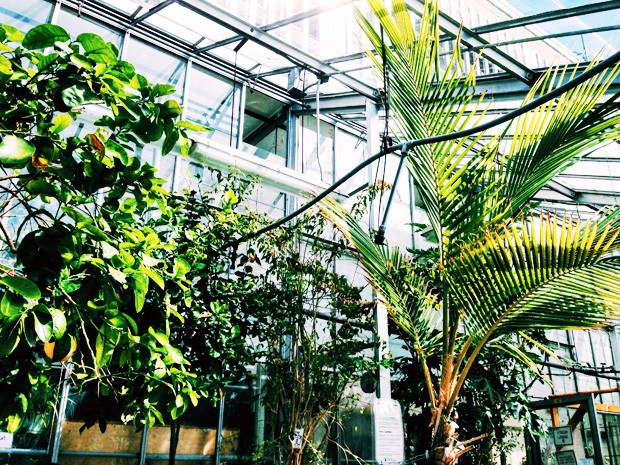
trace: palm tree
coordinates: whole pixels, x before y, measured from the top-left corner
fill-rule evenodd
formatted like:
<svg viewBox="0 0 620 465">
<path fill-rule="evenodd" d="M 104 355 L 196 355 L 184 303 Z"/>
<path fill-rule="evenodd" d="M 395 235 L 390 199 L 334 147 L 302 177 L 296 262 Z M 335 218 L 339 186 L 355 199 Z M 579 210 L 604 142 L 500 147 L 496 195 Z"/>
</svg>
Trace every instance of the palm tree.
<svg viewBox="0 0 620 465">
<path fill-rule="evenodd" d="M 407 166 L 420 194 L 432 228 L 438 238 L 440 281 L 439 290 L 412 271 L 411 258 L 399 249 L 375 244 L 355 219 L 333 200 L 324 200 L 320 208 L 350 240 L 369 279 L 385 303 L 394 322 L 401 327 L 422 366 L 432 410 L 430 433 L 435 463 L 452 464 L 469 449 L 468 444 L 456 444 L 450 420 L 464 382 L 483 347 L 493 345 L 532 367 L 536 364 L 505 336 L 536 329 L 573 329 L 596 328 L 611 323 L 620 317 L 620 261 L 616 252 L 620 247 L 620 208 L 607 208 L 587 220 L 537 209 L 531 198 L 558 173 L 620 136 L 619 95 L 604 99 L 605 92 L 620 72 L 618 64 L 518 118 L 498 134 L 487 138 L 481 133 L 459 139 L 415 147 L 407 156 Z M 417 33 L 403 0 L 394 0 L 391 14 L 380 0 L 368 0 L 385 33 L 386 42 L 368 19 L 358 13 L 358 20 L 376 53 L 368 53 L 379 71 L 385 63 L 390 71 L 391 105 L 394 111 L 396 132 L 401 140 L 416 140 L 466 129 L 482 121 L 487 107 L 485 96 L 474 97 L 475 76 L 473 70 L 463 77 L 458 40 L 447 66 L 440 66 L 437 0 L 427 0 Z M 555 88 L 578 72 L 563 66 L 544 73 L 526 96 L 524 104 Z M 431 354 L 441 356 L 441 376 L 434 376 L 426 362 Z"/>
</svg>

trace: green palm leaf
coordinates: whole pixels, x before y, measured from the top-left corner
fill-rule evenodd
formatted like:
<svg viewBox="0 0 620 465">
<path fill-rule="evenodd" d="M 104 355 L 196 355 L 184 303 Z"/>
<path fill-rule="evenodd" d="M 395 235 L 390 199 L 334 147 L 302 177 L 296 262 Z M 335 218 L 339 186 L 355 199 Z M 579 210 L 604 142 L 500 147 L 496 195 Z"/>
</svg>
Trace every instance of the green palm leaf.
<svg viewBox="0 0 620 465">
<path fill-rule="evenodd" d="M 409 259 L 396 248 L 377 245 L 367 233 L 363 231 L 355 219 L 350 215 L 334 199 L 326 198 L 319 206 L 321 210 L 354 245 L 357 257 L 372 284 L 380 294 L 392 319 L 411 339 L 416 352 L 420 357 L 425 358 L 433 353 L 439 343 L 437 330 L 440 319 L 436 297 L 423 278 L 412 273 L 413 268 Z"/>
<path fill-rule="evenodd" d="M 584 328 L 598 327 L 620 317 L 620 283 L 616 278 L 620 261 L 607 255 L 615 243 L 620 230 L 611 228 L 610 223 L 602 229 L 595 220 L 573 224 L 569 217 L 542 216 L 537 220 L 523 221 L 520 225 L 513 223 L 495 231 L 488 231 L 477 245 L 464 247 L 461 256 L 448 265 L 447 273 L 453 302 L 459 307 L 466 330 L 476 344 L 500 335 L 529 329 Z"/>
<path fill-rule="evenodd" d="M 605 99 L 604 96 L 610 86 L 620 73 L 620 64 L 615 66 L 567 92 L 560 97 L 518 118 L 512 126 L 514 133 L 502 167 L 502 196 L 511 201 L 505 213 L 505 218 L 513 216 L 522 210 L 532 196 L 548 183 L 551 179 L 579 160 L 612 141 L 620 137 L 620 106 L 616 97 Z M 537 83 L 526 97 L 525 103 L 557 86 L 568 77 L 575 77 L 576 69 L 569 74 L 566 67 L 550 69 Z M 597 63 L 591 63 L 590 67 Z"/>
<path fill-rule="evenodd" d="M 440 67 L 439 44 L 439 33 L 436 2 L 427 2 L 417 36 L 403 0 L 393 1 L 394 16 L 390 15 L 384 4 L 379 0 L 370 0 L 369 3 L 389 40 L 385 45 L 380 35 L 367 19 L 358 14 L 358 21 L 377 53 L 369 53 L 378 70 L 382 70 L 384 56 L 390 72 L 391 103 L 396 116 L 396 126 L 402 139 L 418 139 L 465 129 L 482 121 L 485 115 L 482 96 L 474 98 L 475 82 L 475 69 L 463 77 L 460 61 L 459 39 L 445 68 Z M 490 174 L 495 170 L 494 162 L 497 156 L 497 141 L 480 147 L 481 133 L 475 137 L 418 147 L 410 154 L 408 167 L 419 191 L 430 221 L 446 256 L 451 256 L 451 246 L 455 238 L 479 231 L 488 219 L 489 210 L 500 211 L 501 197 Z"/>
</svg>

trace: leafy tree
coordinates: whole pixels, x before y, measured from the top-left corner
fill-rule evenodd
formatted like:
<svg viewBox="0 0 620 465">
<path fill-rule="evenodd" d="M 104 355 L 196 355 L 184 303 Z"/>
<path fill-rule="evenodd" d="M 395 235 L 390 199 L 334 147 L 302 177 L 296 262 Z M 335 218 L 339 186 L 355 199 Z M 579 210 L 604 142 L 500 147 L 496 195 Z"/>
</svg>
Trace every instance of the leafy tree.
<svg viewBox="0 0 620 465">
<path fill-rule="evenodd" d="M 342 243 L 325 240 L 324 218 L 309 214 L 292 226 L 277 233 L 277 240 L 269 243 L 262 242 L 257 246 L 262 253 L 265 271 L 259 296 L 249 317 L 254 318 L 252 337 L 256 344 L 256 359 L 267 377 L 261 393 L 261 400 L 268 413 L 267 437 L 257 458 L 294 465 L 322 462 L 328 444 L 335 436 L 339 410 L 350 407 L 355 398 L 351 387 L 365 372 L 377 369 L 372 355 L 375 344 L 371 321 L 374 303 L 362 299 L 360 287 L 352 285 L 347 277 L 334 270 L 334 263 L 347 252 Z M 327 314 L 334 317 L 330 322 L 320 317 Z"/>
<path fill-rule="evenodd" d="M 485 440 L 470 454 L 459 459 L 464 463 L 489 464 L 506 463 L 508 454 L 519 445 L 520 432 L 505 429 L 506 422 L 515 418 L 520 421 L 524 429 L 535 431 L 534 422 L 537 418 L 536 413 L 530 409 L 526 391 L 524 371 L 528 372 L 532 378 L 548 382 L 539 372 L 533 372 L 514 358 L 505 356 L 504 352 L 491 347 L 485 347 L 472 367 L 470 374 L 465 382 L 458 407 L 458 436 L 467 438 L 486 434 Z M 431 410 L 422 407 L 430 405 L 423 370 L 411 341 L 398 325 L 391 323 L 390 333 L 398 336 L 410 354 L 394 359 L 392 390 L 393 397 L 399 400 L 403 409 L 407 449 L 410 456 L 415 456 L 417 451 L 423 451 L 427 446 L 426 426 L 431 422 Z M 441 281 L 437 267 L 438 248 L 431 248 L 423 250 L 409 249 L 412 269 L 410 273 L 424 277 L 428 285 L 438 291 Z M 529 338 L 520 340 L 519 350 L 528 353 L 528 357 L 536 359 L 540 348 L 550 346 L 542 332 L 536 331 Z M 441 369 L 441 357 L 436 353 L 428 357 L 426 362 L 431 372 L 439 373 Z"/>
<path fill-rule="evenodd" d="M 246 242 L 246 238 L 270 221 L 266 215 L 253 211 L 248 204 L 255 185 L 233 173 L 223 174 L 215 171 L 211 186 L 201 181 L 199 188 L 169 202 L 175 214 L 154 220 L 155 229 L 168 231 L 167 239 L 175 248 L 163 251 L 162 259 L 186 264 L 186 279 L 192 283 L 188 294 L 179 288 L 168 297 L 183 319 L 170 324 L 171 341 L 181 347 L 194 372 L 202 392 L 215 400 L 225 397 L 226 386 L 239 383 L 251 376 L 248 367 L 259 365 L 267 378 L 260 391 L 260 399 L 269 414 L 267 440 L 260 447 L 259 458 L 275 457 L 288 463 L 307 463 L 322 454 L 337 412 L 352 397 L 346 394 L 348 386 L 372 366 L 372 332 L 364 333 L 364 326 L 353 326 L 349 320 L 364 311 L 370 316 L 372 305 L 361 298 L 359 289 L 333 270 L 334 260 L 345 252 L 342 243 L 330 243 L 315 236 L 321 235 L 324 219 L 311 215 L 292 226 Z M 178 418 L 188 406 L 180 400 L 170 412 L 173 432 L 178 429 Z M 319 311 L 337 313 L 342 322 L 325 322 L 318 318 Z M 153 292 L 144 306 L 161 305 L 162 297 Z M 303 429 L 301 447 L 292 447 L 296 429 Z M 190 296 L 191 302 L 183 303 Z"/>
<path fill-rule="evenodd" d="M 418 189 L 439 247 L 436 265 L 440 283 L 436 289 L 423 275 L 412 273 L 411 258 L 399 249 L 376 245 L 352 217 L 332 200 L 323 203 L 324 211 L 352 242 L 362 265 L 385 302 L 392 317 L 406 335 L 423 372 L 431 420 L 427 440 L 436 463 L 451 464 L 473 447 L 472 442 L 455 436 L 453 413 L 461 398 L 462 390 L 485 347 L 494 347 L 534 368 L 535 364 L 508 336 L 533 329 L 568 329 L 595 328 L 617 320 L 620 313 L 617 248 L 620 229 L 620 209 L 607 209 L 586 220 L 535 209 L 530 199 L 555 176 L 588 154 L 620 137 L 620 107 L 618 95 L 602 98 L 619 72 L 618 64 L 519 118 L 495 136 L 485 139 L 482 132 L 470 137 L 416 147 L 407 154 L 408 169 Z M 369 20 L 359 14 L 359 22 L 377 53 L 370 56 L 381 70 L 384 58 L 389 71 L 391 101 L 400 140 L 417 140 L 472 127 L 483 119 L 487 104 L 484 96 L 474 96 L 475 72 L 462 76 L 458 41 L 446 65 L 441 67 L 437 0 L 427 0 L 418 28 L 413 26 L 404 0 L 393 0 L 393 15 L 380 0 L 368 1 L 386 34 L 385 44 Z M 565 67 L 546 71 L 525 98 L 527 103 L 577 74 Z M 440 357 L 440 372 L 431 371 L 431 357 Z"/>
<path fill-rule="evenodd" d="M 148 214 L 169 217 L 168 195 L 153 167 L 141 163 L 135 153 L 139 147 L 162 140 L 162 154 L 169 153 L 178 142 L 182 153 L 188 154 L 191 144 L 185 129 L 200 130 L 200 126 L 179 120 L 181 106 L 168 96 L 174 92 L 173 85 L 152 85 L 127 62 L 118 59 L 117 47 L 87 32 L 72 40 L 62 27 L 46 24 L 32 28 L 25 35 L 7 24 L 0 28 L 0 166 L 3 173 L 0 184 L 0 226 L 4 256 L 0 268 L 0 357 L 2 388 L 0 395 L 0 428 L 15 432 L 25 418 L 43 410 L 30 394 L 36 390 L 50 392 L 48 371 L 52 362 L 73 361 L 69 372 L 75 384 L 94 385 L 102 397 L 110 397 L 125 407 L 126 419 L 133 418 L 152 424 L 176 404 L 165 404 L 155 395 L 161 388 L 185 399 L 194 397 L 196 388 L 182 352 L 171 344 L 168 323 L 177 314 L 172 306 L 147 308 L 144 303 L 152 290 L 188 289 L 184 264 L 159 260 L 160 250 L 173 248 L 158 231 L 141 220 Z M 139 402 L 129 399 L 130 387 L 140 380 L 144 388 Z M 96 130 L 82 130 L 93 118 Z"/>
</svg>

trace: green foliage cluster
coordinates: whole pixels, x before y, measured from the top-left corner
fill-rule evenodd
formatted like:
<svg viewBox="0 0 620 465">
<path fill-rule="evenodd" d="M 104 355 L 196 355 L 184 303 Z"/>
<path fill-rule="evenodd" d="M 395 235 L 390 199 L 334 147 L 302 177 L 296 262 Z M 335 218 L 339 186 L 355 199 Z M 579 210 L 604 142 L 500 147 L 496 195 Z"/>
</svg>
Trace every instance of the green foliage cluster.
<svg viewBox="0 0 620 465">
<path fill-rule="evenodd" d="M 260 301 L 253 311 L 256 320 L 251 333 L 257 343 L 256 354 L 261 362 L 262 371 L 266 378 L 261 398 L 268 415 L 266 439 L 256 459 L 292 464 L 320 463 L 325 458 L 326 448 L 337 435 L 339 409 L 349 408 L 357 396 L 348 388 L 366 372 L 373 372 L 378 368 L 374 358 L 376 343 L 372 323 L 374 302 L 362 299 L 361 287 L 353 285 L 334 265 L 348 254 L 343 238 L 329 234 L 323 218 L 316 216 L 306 216 L 289 229 L 278 232 L 279 240 L 266 248 L 264 242 L 260 247 L 264 254 L 265 271 Z M 298 448 L 292 447 L 292 440 L 297 435 L 302 437 Z M 321 319 L 322 315 L 337 317 L 332 321 Z"/>
<path fill-rule="evenodd" d="M 115 46 L 88 32 L 72 40 L 61 27 L 46 24 L 34 28 L 24 35 L 7 24 L 0 29 L 0 233 L 2 249 L 0 268 L 0 377 L 0 428 L 15 433 L 51 419 L 59 378 L 52 367 L 62 367 L 69 377 L 85 428 L 98 423 L 102 431 L 113 417 L 141 424 L 178 423 L 180 417 L 202 397 L 220 398 L 228 385 L 251 377 L 248 367 L 261 365 L 270 378 L 260 395 L 274 422 L 260 457 L 277 456 L 306 463 L 321 455 L 322 440 L 316 431 L 333 423 L 348 385 L 372 366 L 373 333 L 348 321 L 370 313 L 371 305 L 360 297 L 361 290 L 333 270 L 333 262 L 345 252 L 343 241 L 334 244 L 309 237 L 323 233 L 324 219 L 308 217 L 290 229 L 274 231 L 244 245 L 234 246 L 269 220 L 247 206 L 254 184 L 234 175 L 214 174 L 214 186 L 171 196 L 153 167 L 142 163 L 136 155 L 145 144 L 159 144 L 163 156 L 177 146 L 183 156 L 193 149 L 187 131 L 205 128 L 179 119 L 183 110 L 171 96 L 175 89 L 168 85 L 151 85 L 131 64 L 119 59 Z M 303 448 L 291 450 L 291 436 L 296 428 L 304 428 Z M 322 312 L 338 314 L 343 321 L 327 323 L 317 317 Z"/>
<path fill-rule="evenodd" d="M 163 387 L 186 400 L 196 397 L 182 352 L 171 344 L 167 321 L 175 315 L 173 307 L 146 309 L 146 296 L 154 289 L 181 289 L 187 293 L 186 264 L 180 260 L 167 262 L 160 259 L 161 251 L 170 247 L 162 233 L 142 221 L 148 213 L 166 217 L 172 214 L 164 184 L 151 166 L 142 164 L 135 155 L 137 148 L 163 139 L 162 152 L 167 153 L 178 143 L 182 153 L 188 153 L 191 145 L 185 129 L 201 129 L 196 125 L 178 120 L 182 109 L 169 95 L 175 91 L 171 85 L 152 85 L 128 63 L 119 59 L 116 47 L 91 33 L 80 34 L 74 42 L 60 26 L 46 24 L 35 27 L 25 35 L 7 24 L 0 28 L 0 165 L 3 175 L 0 186 L 0 223 L 4 257 L 0 265 L 0 313 L 2 380 L 27 376 L 27 382 L 7 384 L 0 394 L 0 427 L 13 433 L 25 418 L 36 416 L 42 409 L 29 395 L 35 390 L 49 391 L 47 369 L 52 362 L 65 361 L 73 354 L 71 375 L 75 382 L 93 383 L 103 395 L 124 396 L 127 384 L 142 376 L 147 392 Z M 161 418 L 161 412 L 175 408 L 148 398 L 141 399 L 140 419 L 149 423 Z M 96 129 L 84 135 L 79 122 L 96 119 Z"/>
</svg>

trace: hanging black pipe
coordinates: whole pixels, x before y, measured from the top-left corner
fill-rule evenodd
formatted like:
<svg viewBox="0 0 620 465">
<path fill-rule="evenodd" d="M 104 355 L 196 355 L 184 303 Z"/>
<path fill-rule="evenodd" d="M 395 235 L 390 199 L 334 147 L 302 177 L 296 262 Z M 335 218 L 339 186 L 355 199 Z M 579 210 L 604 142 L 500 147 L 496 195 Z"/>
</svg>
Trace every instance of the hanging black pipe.
<svg viewBox="0 0 620 465">
<path fill-rule="evenodd" d="M 419 146 L 463 138 L 494 127 L 509 121 L 558 97 L 601 72 L 613 66 L 620 61 L 620 50 L 609 57 L 573 79 L 524 105 L 488 122 L 463 130 L 409 141 L 383 149 L 358 165 L 337 181 L 296 210 L 288 215 L 243 238 L 227 244 L 229 246 L 247 241 L 279 227 L 298 216 L 319 202 L 355 175 L 362 169 L 388 154 L 402 151 L 406 147 L 410 149 Z"/>
<path fill-rule="evenodd" d="M 400 159 L 395 178 L 394 182 L 391 188 L 390 193 L 385 209 L 382 221 L 380 226 L 375 237 L 375 243 L 378 245 L 383 245 L 385 242 L 385 238 L 386 226 L 389 210 L 395 193 L 396 187 L 405 159 L 406 159 L 408 150 L 407 150 L 406 145 L 401 152 Z"/>
</svg>

